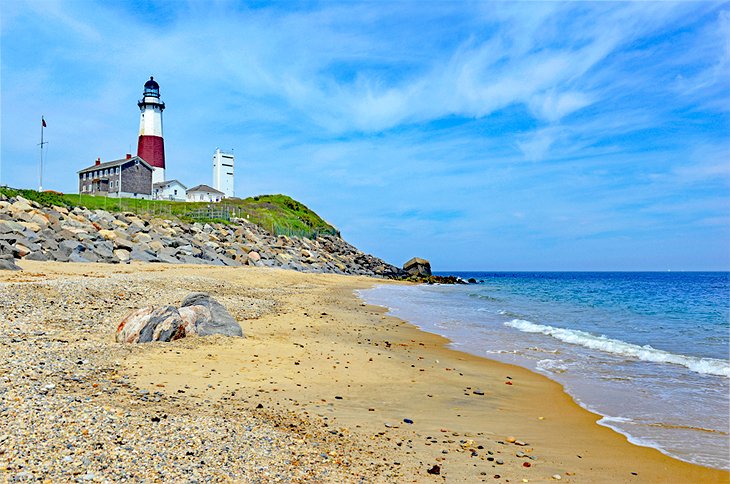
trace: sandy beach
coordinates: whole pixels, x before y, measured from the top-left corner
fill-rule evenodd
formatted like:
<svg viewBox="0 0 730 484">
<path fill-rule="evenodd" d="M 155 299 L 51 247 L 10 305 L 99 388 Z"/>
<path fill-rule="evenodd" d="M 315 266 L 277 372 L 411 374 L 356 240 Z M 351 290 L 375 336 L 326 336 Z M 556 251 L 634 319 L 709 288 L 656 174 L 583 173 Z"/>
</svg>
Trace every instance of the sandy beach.
<svg viewBox="0 0 730 484">
<path fill-rule="evenodd" d="M 1 414 L 0 469 L 5 480 L 38 478 L 52 481 L 193 480 L 272 482 L 608 482 L 730 482 L 730 473 L 680 462 L 652 449 L 632 445 L 621 435 L 596 423 L 599 417 L 577 406 L 556 382 L 529 371 L 449 349 L 445 339 L 388 316 L 383 308 L 364 305 L 353 292 L 385 281 L 362 277 L 309 274 L 274 269 L 197 266 L 69 264 L 22 261 L 23 272 L 0 272 Z M 191 291 L 206 291 L 227 307 L 242 326 L 246 338 L 192 337 L 170 343 L 123 345 L 114 342 L 115 326 L 130 309 L 151 305 L 176 305 Z"/>
</svg>

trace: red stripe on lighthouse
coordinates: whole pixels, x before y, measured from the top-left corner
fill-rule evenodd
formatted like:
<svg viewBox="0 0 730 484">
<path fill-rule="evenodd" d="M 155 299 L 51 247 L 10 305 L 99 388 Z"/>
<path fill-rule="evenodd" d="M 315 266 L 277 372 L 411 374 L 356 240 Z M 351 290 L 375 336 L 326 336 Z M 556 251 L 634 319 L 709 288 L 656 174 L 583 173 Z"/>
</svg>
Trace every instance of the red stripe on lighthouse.
<svg viewBox="0 0 730 484">
<path fill-rule="evenodd" d="M 154 167 L 165 169 L 164 138 L 156 136 L 140 135 L 138 141 L 138 147 L 137 156 L 138 156 Z"/>
</svg>

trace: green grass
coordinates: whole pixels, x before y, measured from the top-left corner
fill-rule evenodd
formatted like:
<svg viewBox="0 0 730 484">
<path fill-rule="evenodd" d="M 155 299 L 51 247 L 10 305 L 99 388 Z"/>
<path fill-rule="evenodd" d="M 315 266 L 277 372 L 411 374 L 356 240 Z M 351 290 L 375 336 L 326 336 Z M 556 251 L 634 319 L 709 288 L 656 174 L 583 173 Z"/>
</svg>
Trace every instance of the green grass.
<svg viewBox="0 0 730 484">
<path fill-rule="evenodd" d="M 56 205 L 70 207 L 79 206 L 94 210 L 98 209 L 114 212 L 133 212 L 139 214 L 143 213 L 190 221 L 229 223 L 229 218 L 245 218 L 275 235 L 294 235 L 313 238 L 320 234 L 340 235 L 338 231 L 306 206 L 285 195 L 263 195 L 241 199 L 227 199 L 220 203 L 190 202 L 181 202 L 124 198 L 115 198 L 78 194 L 65 194 L 0 187 L 0 192 L 8 197 L 20 195 L 29 200 L 35 201 L 44 206 Z"/>
<path fill-rule="evenodd" d="M 295 235 L 299 232 L 315 232 L 338 235 L 339 237 L 339 232 L 314 212 L 301 203 L 285 195 L 279 194 L 275 195 L 262 195 L 234 201 L 236 207 L 242 210 L 248 215 L 248 219 L 268 229 L 273 233 L 284 233 L 288 232 Z"/>
<path fill-rule="evenodd" d="M 44 206 L 67 206 L 63 195 L 56 192 L 39 192 L 34 190 L 22 189 L 15 189 L 7 187 L 0 187 L 0 194 L 2 194 L 9 198 L 14 197 L 19 195 L 29 200 L 35 201 Z"/>
</svg>

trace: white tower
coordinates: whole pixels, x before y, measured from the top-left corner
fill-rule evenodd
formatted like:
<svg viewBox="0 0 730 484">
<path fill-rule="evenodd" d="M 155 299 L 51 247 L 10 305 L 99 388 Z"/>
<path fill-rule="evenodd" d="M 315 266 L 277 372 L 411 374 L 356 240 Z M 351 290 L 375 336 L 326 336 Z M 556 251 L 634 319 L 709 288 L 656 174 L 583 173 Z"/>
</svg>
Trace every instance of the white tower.
<svg viewBox="0 0 730 484">
<path fill-rule="evenodd" d="M 234 196 L 234 155 L 231 153 L 223 153 L 220 149 L 216 149 L 213 158 L 213 187 L 222 192 L 229 198 Z"/>
</svg>

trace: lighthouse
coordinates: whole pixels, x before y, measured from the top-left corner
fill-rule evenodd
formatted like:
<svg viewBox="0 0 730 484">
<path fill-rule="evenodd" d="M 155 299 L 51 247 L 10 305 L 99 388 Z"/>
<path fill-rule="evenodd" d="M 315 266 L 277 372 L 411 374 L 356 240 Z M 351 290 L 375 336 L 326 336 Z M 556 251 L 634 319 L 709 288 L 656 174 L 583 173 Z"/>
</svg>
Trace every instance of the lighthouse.
<svg viewBox="0 0 730 484">
<path fill-rule="evenodd" d="M 165 104 L 160 99 L 159 84 L 151 77 L 144 85 L 143 97 L 138 103 L 141 112 L 137 156 L 141 158 L 154 168 L 152 183 L 165 182 L 165 159 L 162 120 L 162 112 L 165 108 Z"/>
</svg>

